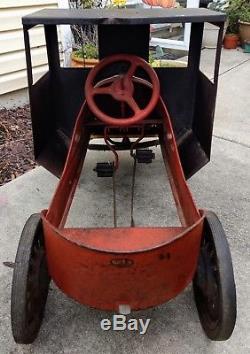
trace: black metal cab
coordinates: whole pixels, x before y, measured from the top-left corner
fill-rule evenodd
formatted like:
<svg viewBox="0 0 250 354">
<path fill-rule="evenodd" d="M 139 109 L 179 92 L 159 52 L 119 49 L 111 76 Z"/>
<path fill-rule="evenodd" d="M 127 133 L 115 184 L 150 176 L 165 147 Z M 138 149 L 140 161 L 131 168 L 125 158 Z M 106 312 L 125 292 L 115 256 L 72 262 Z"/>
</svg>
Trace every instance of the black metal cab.
<svg viewBox="0 0 250 354">
<path fill-rule="evenodd" d="M 187 67 L 177 68 L 155 68 L 161 84 L 161 95 L 169 110 L 178 144 L 179 152 L 185 174 L 187 178 L 191 176 L 209 161 L 210 153 L 218 78 L 225 14 L 201 8 L 197 9 L 108 9 L 73 10 L 55 9 L 42 10 L 22 18 L 24 34 L 33 132 L 35 157 L 38 162 L 56 175 L 60 175 L 64 164 L 67 152 L 67 141 L 71 136 L 77 114 L 84 99 L 84 84 L 90 68 L 61 68 L 58 47 L 57 26 L 65 24 L 72 25 L 80 25 L 93 24 L 98 26 L 98 46 L 100 59 L 116 53 L 125 53 L 137 55 L 147 60 L 149 55 L 150 24 L 159 23 L 191 23 L 191 34 Z M 44 25 L 49 71 L 34 84 L 33 79 L 29 30 L 36 25 Z M 213 81 L 209 80 L 200 69 L 200 60 L 204 22 L 211 23 L 219 27 Z"/>
</svg>

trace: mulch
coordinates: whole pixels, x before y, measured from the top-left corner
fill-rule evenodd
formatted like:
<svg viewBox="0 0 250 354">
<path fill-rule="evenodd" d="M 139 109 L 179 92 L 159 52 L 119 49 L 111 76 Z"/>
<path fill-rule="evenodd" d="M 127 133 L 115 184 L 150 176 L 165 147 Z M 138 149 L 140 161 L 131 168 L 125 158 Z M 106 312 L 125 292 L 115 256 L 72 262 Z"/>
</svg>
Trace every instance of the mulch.
<svg viewBox="0 0 250 354">
<path fill-rule="evenodd" d="M 4 108 L 0 109 L 0 186 L 16 178 L 37 165 L 34 161 L 33 150 L 32 130 L 29 105 L 25 106 L 12 109 L 8 109 Z"/>
</svg>

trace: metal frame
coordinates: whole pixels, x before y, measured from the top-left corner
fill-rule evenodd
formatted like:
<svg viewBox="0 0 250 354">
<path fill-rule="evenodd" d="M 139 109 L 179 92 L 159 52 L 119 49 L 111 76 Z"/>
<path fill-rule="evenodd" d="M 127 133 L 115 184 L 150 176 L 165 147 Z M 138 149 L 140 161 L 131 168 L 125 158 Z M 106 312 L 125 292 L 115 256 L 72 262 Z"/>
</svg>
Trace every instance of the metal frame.
<svg viewBox="0 0 250 354">
<path fill-rule="evenodd" d="M 36 337 L 40 327 L 47 296 L 50 278 L 68 295 L 83 304 L 100 309 L 123 312 L 148 308 L 165 302 L 176 296 L 194 279 L 195 296 L 201 321 L 207 335 L 212 339 L 228 339 L 234 327 L 236 312 L 235 289 L 229 250 L 225 253 L 226 241 L 223 247 L 216 245 L 216 239 L 223 240 L 223 231 L 217 219 L 197 208 L 186 181 L 187 173 L 193 173 L 205 163 L 210 149 L 220 50 L 220 42 L 217 51 L 214 83 L 210 82 L 199 70 L 200 55 L 203 25 L 200 13 L 185 12 L 187 21 L 194 21 L 192 25 L 188 68 L 183 70 L 153 70 L 150 65 L 137 56 L 147 57 L 149 40 L 149 21 L 153 21 L 151 13 L 123 12 L 82 12 L 83 18 L 79 18 L 79 14 L 70 12 L 44 12 L 30 16 L 24 20 L 30 96 L 35 149 L 38 159 L 44 154 L 44 165 L 55 172 L 55 166 L 60 158 L 63 165 L 57 170 L 61 177 L 49 208 L 41 212 L 40 217 L 31 217 L 24 228 L 16 258 L 12 291 L 12 329 L 15 340 L 19 343 L 31 343 Z M 114 199 L 114 228 L 66 228 L 65 224 L 81 172 L 91 137 L 100 134 L 115 157 L 112 168 Z M 162 154 L 180 221 L 181 227 L 136 227 L 133 218 L 133 205 L 136 158 L 140 155 L 146 163 L 152 162 L 153 154 L 139 154 L 138 145 L 145 136 L 157 136 L 162 150 Z M 119 35 L 124 36 L 129 27 L 138 32 L 128 34 L 132 42 L 124 43 L 125 53 L 106 58 L 91 71 L 60 68 L 56 24 L 65 21 L 91 21 L 99 23 L 99 53 L 101 57 L 109 56 L 114 50 L 112 43 L 118 51 L 122 48 L 119 42 Z M 134 160 L 131 206 L 131 227 L 117 227 L 116 221 L 115 186 L 114 176 L 119 164 L 118 154 L 112 136 L 122 136 L 127 144 L 131 135 L 137 138 L 130 146 L 130 155 Z M 48 56 L 49 72 L 33 85 L 28 28 L 43 21 L 44 25 Z M 44 259 L 34 267 L 30 267 L 36 238 Z M 93 95 L 113 96 L 113 104 L 108 104 L 108 111 L 101 105 L 106 101 L 92 100 Z M 183 12 L 164 12 L 167 19 L 175 21 Z M 189 94 L 182 107 L 175 107 L 177 95 L 180 99 L 184 93 Z M 202 13 L 203 21 L 212 18 L 220 22 L 219 16 L 210 12 Z M 205 250 L 204 242 L 208 234 L 211 239 L 206 252 L 209 257 L 204 258 Z M 165 20 L 160 12 L 155 12 L 154 21 Z M 119 25 L 112 38 L 107 37 L 118 21 Z M 84 83 L 86 98 L 78 97 Z M 227 261 L 226 267 L 218 268 L 224 257 Z M 44 288 L 39 283 L 42 268 Z M 213 227 L 207 232 L 209 216 Z M 33 252 L 23 253 L 23 245 Z M 168 105 L 175 115 L 171 120 Z M 171 93 L 168 86 L 179 89 Z M 216 257 L 211 258 L 211 245 Z M 28 295 L 29 281 L 33 290 Z M 154 90 L 147 98 L 147 89 Z M 124 101 L 131 108 L 127 113 Z M 139 43 L 132 39 L 136 33 Z M 222 26 L 221 28 L 218 43 L 222 38 Z M 231 312 L 225 304 L 232 304 Z M 139 95 L 135 84 L 140 85 Z M 178 147 L 175 137 L 179 137 Z M 31 317 L 30 308 L 34 310 Z"/>
<path fill-rule="evenodd" d="M 81 303 L 98 309 L 118 311 L 122 305 L 126 305 L 130 310 L 136 310 L 158 305 L 171 299 L 184 289 L 193 278 L 196 268 L 199 253 L 204 217 L 204 212 L 197 209 L 185 179 L 181 164 L 169 114 L 161 98 L 157 108 L 162 119 L 157 122 L 159 129 L 159 136 L 163 157 L 182 227 L 154 228 L 131 227 L 123 228 L 65 228 L 66 219 L 71 205 L 84 162 L 91 133 L 95 128 L 95 124 L 88 119 L 88 106 L 84 103 L 81 108 L 77 118 L 67 158 L 62 175 L 48 210 L 42 211 L 42 216 L 49 272 L 56 284 L 68 295 Z M 152 125 L 152 121 L 146 119 L 139 124 L 144 130 Z"/>
<path fill-rule="evenodd" d="M 191 23 L 191 32 L 189 50 L 188 68 L 156 68 L 161 85 L 163 99 L 168 105 L 177 141 L 181 160 L 186 178 L 191 176 L 209 161 L 218 77 L 222 39 L 225 15 L 221 13 L 199 8 L 197 9 L 155 9 L 147 10 L 143 9 L 111 10 L 67 10 L 63 9 L 45 10 L 24 17 L 23 22 L 31 111 L 33 127 L 35 156 L 38 162 L 55 174 L 60 176 L 67 154 L 67 149 L 61 138 L 63 134 L 70 140 L 76 117 L 84 98 L 83 85 L 88 73 L 89 69 L 82 69 L 60 68 L 56 26 L 62 24 L 97 24 L 99 29 L 99 57 L 103 58 L 109 55 L 122 52 L 137 55 L 147 60 L 148 56 L 149 36 L 149 23 L 174 23 L 178 22 Z M 29 29 L 37 25 L 44 25 L 49 66 L 49 72 L 42 77 L 39 81 L 33 84 L 29 37 Z M 204 22 L 211 22 L 220 28 L 218 38 L 213 83 L 199 70 L 202 35 Z M 96 128 L 96 136 L 100 132 L 100 128 Z"/>
</svg>

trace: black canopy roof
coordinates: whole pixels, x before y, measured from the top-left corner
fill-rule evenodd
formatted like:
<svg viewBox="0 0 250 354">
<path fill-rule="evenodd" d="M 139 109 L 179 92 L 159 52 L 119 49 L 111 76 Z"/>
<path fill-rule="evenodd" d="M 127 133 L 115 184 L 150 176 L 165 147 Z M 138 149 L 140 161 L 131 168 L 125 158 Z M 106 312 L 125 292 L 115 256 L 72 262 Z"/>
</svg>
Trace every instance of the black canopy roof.
<svg viewBox="0 0 250 354">
<path fill-rule="evenodd" d="M 126 24 L 142 24 L 165 23 L 175 23 L 182 22 L 180 23 L 193 22 L 224 22 L 226 17 L 224 13 L 217 12 L 202 8 L 172 9 L 145 9 L 141 8 L 139 9 L 45 9 L 28 15 L 23 17 L 22 21 L 24 25 L 34 26 L 41 24 L 47 25 L 66 24 L 77 24 L 81 25 L 86 24 L 107 24 L 111 25 Z"/>
</svg>

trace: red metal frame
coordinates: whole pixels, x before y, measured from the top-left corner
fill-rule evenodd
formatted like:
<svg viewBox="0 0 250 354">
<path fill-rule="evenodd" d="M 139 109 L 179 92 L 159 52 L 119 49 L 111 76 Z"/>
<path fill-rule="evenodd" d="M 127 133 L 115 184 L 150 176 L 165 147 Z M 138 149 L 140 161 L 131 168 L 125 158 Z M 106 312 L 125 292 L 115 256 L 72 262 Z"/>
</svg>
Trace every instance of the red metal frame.
<svg viewBox="0 0 250 354">
<path fill-rule="evenodd" d="M 56 284 L 68 295 L 83 304 L 93 307 L 106 310 L 118 310 L 119 305 L 127 305 L 134 310 L 146 308 L 163 303 L 172 298 L 182 291 L 193 278 L 196 268 L 203 226 L 204 214 L 197 209 L 185 179 L 181 164 L 169 114 L 162 99 L 160 97 L 157 108 L 162 118 L 157 121 L 161 132 L 159 137 L 164 160 L 182 227 L 151 227 L 147 228 L 137 227 L 109 228 L 64 228 L 66 220 L 83 165 L 90 137 L 90 129 L 91 123 L 88 119 L 89 111 L 85 102 L 78 115 L 63 173 L 51 203 L 49 209 L 42 212 L 42 216 L 49 272 Z M 145 120 L 137 124 L 145 127 L 153 122 Z M 117 131 L 121 128 L 119 124 Z"/>
</svg>

